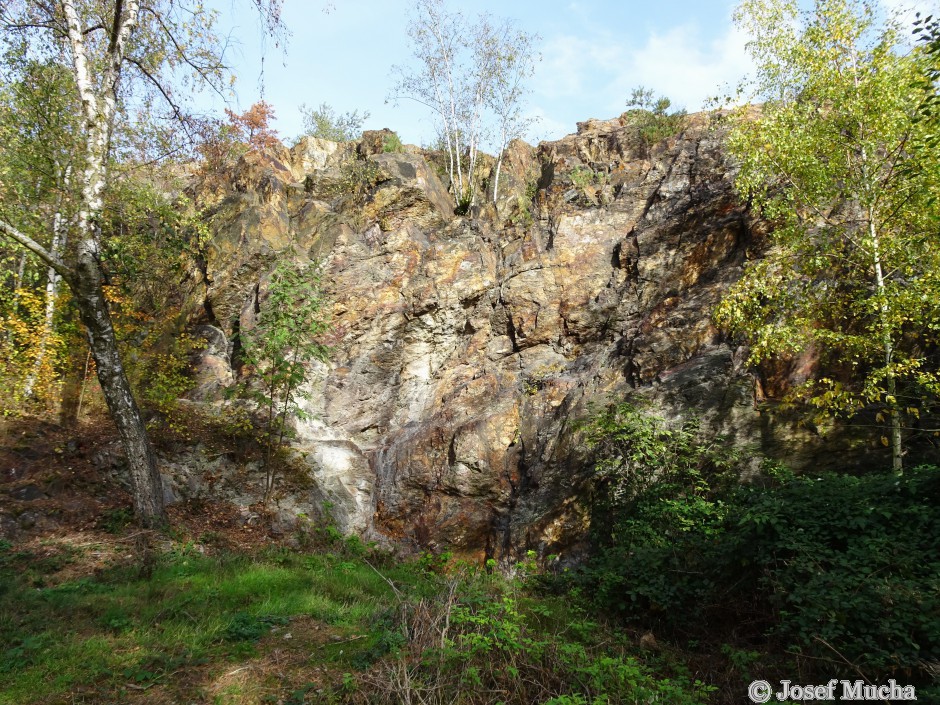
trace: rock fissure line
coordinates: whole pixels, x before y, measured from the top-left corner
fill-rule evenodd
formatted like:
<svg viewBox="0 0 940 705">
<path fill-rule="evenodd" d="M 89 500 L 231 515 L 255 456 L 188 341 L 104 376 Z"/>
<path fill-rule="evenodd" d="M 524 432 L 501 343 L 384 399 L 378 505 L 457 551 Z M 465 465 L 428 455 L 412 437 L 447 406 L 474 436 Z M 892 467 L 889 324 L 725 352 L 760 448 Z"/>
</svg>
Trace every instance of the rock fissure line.
<svg viewBox="0 0 940 705">
<path fill-rule="evenodd" d="M 328 499 L 339 528 L 421 547 L 449 546 L 465 553 L 511 562 L 529 549 L 575 556 L 583 549 L 590 512 L 585 496 L 592 472 L 575 423 L 612 401 L 640 397 L 672 419 L 695 410 L 712 430 L 770 449 L 798 465 L 828 441 L 784 425 L 772 426 L 754 405 L 754 378 L 733 361 L 738 354 L 711 324 L 711 310 L 763 245 L 751 231 L 745 207 L 735 202 L 719 136 L 702 116 L 691 116 L 685 133 L 644 151 L 634 134 L 618 120 L 583 123 L 578 134 L 535 148 L 515 142 L 499 176 L 507 197 L 469 218 L 454 216 L 449 192 L 421 154 L 371 155 L 388 177 L 346 197 L 323 201 L 316 192 L 356 156 L 353 148 L 310 139 L 275 157 L 283 169 L 261 155 L 243 159 L 221 201 L 203 274 L 206 306 L 232 350 L 195 396 L 208 401 L 238 366 L 238 337 L 247 296 L 266 273 L 273 255 L 322 260 L 323 278 L 339 330 L 331 362 L 317 369 L 306 411 L 314 421 L 298 423 L 297 447 L 304 450 L 315 490 L 309 498 L 285 497 L 280 510 L 316 513 L 305 501 Z M 589 198 L 571 182 L 572 168 L 587 164 L 603 169 L 605 183 Z M 538 180 L 527 221 L 519 219 L 519 195 Z M 264 292 L 255 287 L 254 316 L 265 310 Z M 264 185 L 266 199 L 244 197 Z"/>
</svg>

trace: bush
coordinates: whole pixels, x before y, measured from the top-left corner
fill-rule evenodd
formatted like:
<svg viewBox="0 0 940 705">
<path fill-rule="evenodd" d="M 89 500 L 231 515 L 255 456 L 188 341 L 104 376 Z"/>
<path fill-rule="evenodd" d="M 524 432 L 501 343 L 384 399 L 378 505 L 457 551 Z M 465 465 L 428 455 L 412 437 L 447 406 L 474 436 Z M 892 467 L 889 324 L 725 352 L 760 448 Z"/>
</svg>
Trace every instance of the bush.
<svg viewBox="0 0 940 705">
<path fill-rule="evenodd" d="M 681 132 L 685 127 L 688 118 L 685 110 L 668 112 L 672 102 L 666 97 L 655 97 L 652 90 L 641 86 L 633 90 L 631 97 L 627 102 L 628 112 L 630 123 L 635 129 L 642 143 L 647 150 L 654 145 Z"/>
<path fill-rule="evenodd" d="M 263 449 L 262 466 L 266 473 L 264 502 L 271 498 L 276 477 L 276 461 L 292 432 L 292 419 L 305 419 L 306 415 L 301 404 L 309 395 L 304 386 L 308 376 L 308 366 L 315 361 L 326 361 L 329 349 L 318 340 L 329 329 L 328 316 L 318 266 L 282 260 L 275 267 L 268 278 L 267 295 L 255 326 L 240 333 L 246 363 L 252 374 L 243 381 L 238 391 L 245 398 L 253 402 L 260 416 L 259 440 Z"/>
<path fill-rule="evenodd" d="M 599 610 L 677 639 L 727 641 L 781 653 L 798 661 L 804 675 L 856 677 L 862 671 L 873 682 L 919 674 L 925 681 L 940 652 L 940 549 L 936 539 L 940 518 L 940 472 L 934 467 L 919 467 L 902 476 L 882 471 L 858 477 L 835 474 L 800 478 L 781 470 L 768 473 L 768 487 L 733 482 L 737 460 L 720 442 L 703 442 L 695 424 L 674 428 L 625 404 L 597 416 L 587 427 L 587 440 L 595 452 L 594 556 L 572 580 Z"/>
<path fill-rule="evenodd" d="M 784 641 L 793 653 L 813 659 L 830 659 L 853 664 L 872 678 L 898 677 L 923 668 L 925 661 L 940 656 L 940 548 L 936 540 L 940 517 L 940 473 L 935 467 L 919 467 L 900 477 L 892 473 L 876 473 L 862 477 L 832 475 L 794 478 L 769 491 L 744 487 L 735 498 L 740 515 L 725 528 L 728 557 L 736 556 L 737 562 L 751 568 L 759 594 L 775 612 L 776 619 L 769 632 Z"/>
<path fill-rule="evenodd" d="M 313 137 L 325 139 L 336 142 L 346 142 L 354 140 L 360 136 L 363 123 L 370 117 L 368 110 L 361 115 L 356 111 L 339 114 L 329 105 L 322 102 L 318 108 L 309 108 L 305 105 L 300 106 L 304 126 L 305 134 Z"/>
<path fill-rule="evenodd" d="M 704 702 L 708 688 L 684 679 L 671 680 L 654 677 L 645 665 L 605 639 L 607 632 L 576 608 L 542 599 L 532 600 L 523 588 L 522 577 L 510 579 L 462 567 L 440 578 L 435 596 L 402 604 L 399 616 L 401 639 L 394 642 L 395 655 L 366 677 L 366 687 L 358 693 L 363 702 L 482 703 L 545 703 L 564 704 L 662 702 L 685 705 Z M 518 566 L 518 575 L 524 576 L 535 568 L 531 560 Z"/>
<path fill-rule="evenodd" d="M 403 151 L 403 145 L 398 135 L 393 133 L 383 139 L 383 153 L 399 153 Z"/>
</svg>

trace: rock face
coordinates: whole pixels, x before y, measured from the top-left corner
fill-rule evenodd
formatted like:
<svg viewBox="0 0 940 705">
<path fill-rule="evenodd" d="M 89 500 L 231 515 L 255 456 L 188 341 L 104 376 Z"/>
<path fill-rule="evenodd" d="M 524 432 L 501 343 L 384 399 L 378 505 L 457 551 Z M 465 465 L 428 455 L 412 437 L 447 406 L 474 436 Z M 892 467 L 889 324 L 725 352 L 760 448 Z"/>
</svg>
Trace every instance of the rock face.
<svg viewBox="0 0 940 705">
<path fill-rule="evenodd" d="M 226 340 L 230 362 L 239 330 L 264 308 L 265 277 L 275 256 L 321 260 L 332 309 L 331 360 L 311 374 L 310 420 L 298 423 L 297 447 L 341 528 L 372 536 L 384 536 L 419 547 L 452 546 L 465 552 L 503 558 L 532 547 L 547 554 L 578 550 L 588 519 L 584 498 L 589 486 L 577 425 L 595 407 L 639 393 L 667 415 L 700 414 L 707 425 L 743 445 L 785 456 L 789 448 L 806 448 L 812 434 L 768 421 L 755 406 L 755 380 L 742 369 L 743 353 L 728 346 L 710 321 L 713 307 L 763 242 L 734 196 L 718 133 L 704 116 L 693 116 L 682 134 L 649 148 L 622 119 L 581 123 L 578 134 L 534 148 L 515 142 L 503 169 L 498 207 L 480 206 L 471 218 L 453 216 L 452 201 L 434 168 L 419 154 L 379 154 L 316 142 L 297 146 L 287 162 L 257 156 L 240 166 L 230 193 L 217 206 L 211 250 L 205 268 L 205 325 L 210 327 L 208 385 L 224 385 L 227 372 L 218 369 Z"/>
</svg>

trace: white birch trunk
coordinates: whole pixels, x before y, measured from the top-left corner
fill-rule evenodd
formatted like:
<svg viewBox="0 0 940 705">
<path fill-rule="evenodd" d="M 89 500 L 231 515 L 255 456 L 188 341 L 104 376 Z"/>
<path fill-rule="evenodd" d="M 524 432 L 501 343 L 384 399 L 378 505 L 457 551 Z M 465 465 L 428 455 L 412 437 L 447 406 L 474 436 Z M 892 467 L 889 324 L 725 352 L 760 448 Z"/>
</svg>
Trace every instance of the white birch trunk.
<svg viewBox="0 0 940 705">
<path fill-rule="evenodd" d="M 159 527 L 166 523 L 162 483 L 142 416 L 134 398 L 119 355 L 115 336 L 102 286 L 103 276 L 100 265 L 98 240 L 99 220 L 103 205 L 102 197 L 107 175 L 106 162 L 111 128 L 116 106 L 116 92 L 128 37 L 136 24 L 139 11 L 139 0 L 127 0 L 116 4 L 113 35 L 110 40 L 99 95 L 90 75 L 82 28 L 72 0 L 62 0 L 62 8 L 67 22 L 76 80 L 84 112 L 85 124 L 85 168 L 82 178 L 82 202 L 78 216 L 77 260 L 71 283 L 82 322 L 86 326 L 91 352 L 96 364 L 98 378 L 109 409 L 120 434 L 128 461 L 136 516 L 143 528 Z"/>
<path fill-rule="evenodd" d="M 501 130 L 500 146 L 495 171 L 493 193 L 493 203 L 496 204 L 498 199 L 498 187 L 501 168 L 507 143 L 507 131 L 504 125 Z"/>
<path fill-rule="evenodd" d="M 894 355 L 894 345 L 888 321 L 889 311 L 884 299 L 885 283 L 881 260 L 880 243 L 871 207 L 868 207 L 868 218 L 869 234 L 872 244 L 872 251 L 877 293 L 880 298 L 879 309 L 882 332 L 882 344 L 884 356 L 884 363 L 887 369 L 886 402 L 888 406 L 890 426 L 890 443 L 892 458 L 892 469 L 900 474 L 903 470 L 903 452 L 900 414 L 896 398 L 896 379 L 891 367 Z"/>
<path fill-rule="evenodd" d="M 61 277 L 55 269 L 50 266 L 47 272 L 47 278 L 43 330 L 36 358 L 31 372 L 24 384 L 24 395 L 27 399 L 32 396 L 36 381 L 41 371 L 49 341 L 52 335 L 57 296 Z M 64 204 L 64 194 L 70 186 L 71 176 L 71 166 L 67 166 L 62 179 L 61 189 L 53 218 L 50 252 L 52 256 L 58 258 L 61 251 L 65 249 L 67 242 L 67 232 L 62 211 Z"/>
</svg>

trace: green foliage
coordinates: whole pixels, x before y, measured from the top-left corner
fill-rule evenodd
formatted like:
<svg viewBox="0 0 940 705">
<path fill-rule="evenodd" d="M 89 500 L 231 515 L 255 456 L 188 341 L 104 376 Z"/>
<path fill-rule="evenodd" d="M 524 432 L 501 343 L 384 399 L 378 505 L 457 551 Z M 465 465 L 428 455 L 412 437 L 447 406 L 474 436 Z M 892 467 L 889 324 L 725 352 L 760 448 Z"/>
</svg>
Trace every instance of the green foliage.
<svg viewBox="0 0 940 705">
<path fill-rule="evenodd" d="M 594 488 L 592 535 L 598 550 L 594 565 L 596 584 L 593 588 L 597 602 L 629 619 L 660 613 L 664 620 L 685 619 L 679 615 L 695 614 L 705 602 L 700 601 L 709 586 L 693 573 L 678 572 L 678 564 L 688 558 L 682 549 L 719 532 L 729 510 L 723 497 L 736 482 L 744 455 L 720 437 L 707 438 L 695 419 L 676 425 L 642 411 L 630 403 L 620 403 L 595 416 L 584 428 L 585 441 L 594 456 Z"/>
<path fill-rule="evenodd" d="M 708 437 L 703 431 L 697 418 L 673 425 L 628 402 L 611 406 L 594 417 L 584 428 L 585 441 L 594 458 L 594 482 L 600 493 L 597 497 L 616 514 L 641 515 L 639 524 L 655 530 L 651 536 L 638 535 L 643 541 L 656 537 L 669 542 L 707 517 L 722 518 L 722 509 L 713 500 L 716 494 L 735 484 L 745 456 L 743 451 L 730 444 L 722 436 Z M 612 537 L 617 540 L 620 527 L 614 527 Z"/>
<path fill-rule="evenodd" d="M 274 487 L 275 471 L 273 462 L 288 436 L 292 417 L 302 418 L 304 414 L 300 402 L 308 397 L 304 387 L 307 377 L 307 366 L 316 360 L 325 360 L 329 351 L 317 338 L 329 329 L 319 277 L 316 265 L 305 266 L 282 258 L 268 279 L 267 295 L 258 320 L 253 329 L 240 331 L 245 361 L 253 373 L 241 387 L 241 393 L 255 404 L 262 417 L 260 436 L 264 451 L 263 464 L 267 474 L 265 500 L 269 499 Z"/>
<path fill-rule="evenodd" d="M 383 139 L 383 153 L 399 153 L 403 151 L 403 145 L 399 137 L 395 132 Z"/>
<path fill-rule="evenodd" d="M 18 43 L 7 43 L 0 80 L 0 220 L 11 224 L 44 246 L 60 254 L 67 241 L 68 225 L 76 210 L 78 171 L 83 166 L 75 136 L 79 127 L 78 108 L 72 93 L 74 83 L 67 69 L 51 60 L 39 60 Z M 58 403 L 61 367 L 65 364 L 71 332 L 54 313 L 64 304 L 57 285 L 53 287 L 49 301 L 47 268 L 34 261 L 22 249 L 3 239 L 0 243 L 0 392 L 0 415 L 11 415 L 26 411 L 50 411 Z"/>
<path fill-rule="evenodd" d="M 305 135 L 337 142 L 347 142 L 357 139 L 361 134 L 363 124 L 370 116 L 368 111 L 361 114 L 355 111 L 338 114 L 329 104 L 321 103 L 319 107 L 315 109 L 302 104 L 300 108 L 304 125 Z M 387 149 L 385 151 L 399 151 Z M 399 140 L 398 147 L 402 146 Z"/>
<path fill-rule="evenodd" d="M 923 668 L 923 659 L 940 648 L 940 550 L 932 537 L 940 517 L 940 475 L 936 467 L 921 467 L 910 470 L 903 479 L 887 472 L 858 477 L 832 475 L 795 478 L 770 492 L 744 487 L 737 500 L 741 512 L 728 528 L 727 544 L 740 562 L 753 564 L 760 591 L 776 613 L 777 622 L 770 631 L 785 642 L 793 652 L 813 658 L 846 658 L 865 672 L 885 677 Z"/>
<path fill-rule="evenodd" d="M 470 188 L 468 188 L 463 191 L 456 194 L 456 205 L 454 211 L 455 215 L 463 216 L 468 215 L 474 200 L 475 190 Z"/>
<path fill-rule="evenodd" d="M 185 333 L 185 289 L 182 285 L 195 261 L 202 257 L 208 234 L 203 218 L 185 195 L 177 198 L 167 195 L 166 190 L 181 187 L 178 180 L 157 172 L 138 178 L 130 176 L 116 181 L 108 191 L 103 213 L 104 251 L 112 277 L 106 293 L 127 376 L 140 406 L 150 413 L 149 429 L 178 439 L 191 437 L 191 409 L 180 408 L 179 401 L 193 386 L 192 357 L 205 343 Z"/>
<path fill-rule="evenodd" d="M 341 170 L 342 178 L 340 186 L 343 192 L 350 193 L 359 198 L 363 197 L 376 185 L 381 173 L 378 164 L 369 159 L 357 159 L 344 164 Z"/>
<path fill-rule="evenodd" d="M 338 178 L 322 178 L 314 182 L 309 183 L 309 188 L 326 196 L 333 197 L 350 196 L 361 200 L 375 187 L 381 175 L 381 171 L 377 163 L 367 158 L 355 158 L 343 163 L 340 169 Z"/>
<path fill-rule="evenodd" d="M 333 547 L 329 553 L 306 554 L 274 546 L 254 554 L 205 553 L 190 543 L 175 544 L 158 558 L 151 578 L 143 581 L 133 565 L 100 565 L 100 544 L 69 549 L 70 572 L 87 568 L 79 554 L 98 568 L 93 576 L 76 578 L 52 573 L 43 577 L 58 584 L 37 586 L 24 569 L 38 561 L 32 553 L 0 551 L 0 701 L 26 704 L 64 701 L 81 692 L 100 702 L 122 702 L 122 691 L 163 684 L 167 696 L 184 703 L 202 697 L 194 684 L 204 682 L 205 672 L 232 673 L 253 656 L 245 687 L 254 687 L 262 702 L 310 702 L 311 666 L 316 670 L 316 702 L 379 703 L 423 702 L 491 705 L 495 692 L 502 702 L 610 703 L 663 702 L 679 705 L 706 703 L 709 689 L 678 673 L 663 678 L 629 653 L 627 643 L 566 600 L 536 597 L 525 585 L 537 572 L 533 553 L 516 567 L 514 579 L 443 561 L 444 557 L 412 563 L 355 548 Z M 61 558 L 44 570 L 62 570 Z"/>
<path fill-rule="evenodd" d="M 928 677 L 925 665 L 940 646 L 940 549 L 935 540 L 935 528 L 940 520 L 940 474 L 935 467 L 917 467 L 901 477 L 889 472 L 857 476 L 796 477 L 772 464 L 765 465 L 765 484 L 741 485 L 733 481 L 738 460 L 718 442 L 704 442 L 695 426 L 674 428 L 623 404 L 593 419 L 584 432 L 596 458 L 597 490 L 592 521 L 595 551 L 585 568 L 570 578 L 569 587 L 577 587 L 599 610 L 675 638 L 724 642 L 722 649 L 729 662 L 744 678 L 764 651 L 780 650 L 798 661 L 804 674 L 856 673 L 856 668 L 876 680 L 915 674 L 920 683 Z"/>
<path fill-rule="evenodd" d="M 573 168 L 569 174 L 569 178 L 576 187 L 583 189 L 591 185 L 601 185 L 606 183 L 606 175 L 602 172 L 597 172 L 586 166 L 582 165 L 578 165 Z"/>
<path fill-rule="evenodd" d="M 922 86 L 926 94 L 919 109 L 920 118 L 927 121 L 928 127 L 924 134 L 921 147 L 928 150 L 936 150 L 940 145 L 940 93 L 935 89 L 940 78 L 940 17 L 932 15 L 924 17 L 918 12 L 913 31 L 918 40 L 924 58 Z"/>
<path fill-rule="evenodd" d="M 535 179 L 526 183 L 524 194 L 520 194 L 516 196 L 516 206 L 509 218 L 509 222 L 514 225 L 522 226 L 524 228 L 530 227 L 534 222 L 533 210 L 536 197 L 538 190 L 538 184 Z"/>
<path fill-rule="evenodd" d="M 68 69 L 52 60 L 41 61 L 31 58 L 27 48 L 13 44 L 3 56 L 4 71 L 0 80 L 0 208 L 0 216 L 47 246 L 50 242 L 53 211 L 62 210 L 64 215 L 74 215 L 78 171 L 83 165 L 77 142 L 80 112 L 73 93 L 74 81 Z M 16 208 L 17 204 L 31 204 L 29 209 Z"/>
<path fill-rule="evenodd" d="M 550 364 L 542 364 L 531 370 L 524 378 L 522 382 L 523 391 L 529 395 L 535 395 L 545 387 L 552 378 L 557 376 L 565 367 L 557 362 Z"/>
<path fill-rule="evenodd" d="M 752 264 L 719 308 L 715 320 L 750 344 L 752 363 L 785 360 L 805 351 L 815 351 L 822 363 L 790 399 L 806 401 L 821 414 L 852 416 L 866 407 L 885 414 L 896 471 L 901 469 L 903 418 L 914 420 L 933 405 L 940 391 L 935 344 L 940 322 L 940 241 L 938 237 L 940 170 L 936 150 L 922 149 L 930 121 L 918 119 L 919 109 L 935 90 L 925 82 L 919 53 L 904 52 L 895 27 L 880 23 L 872 5 L 852 0 L 819 0 L 811 11 L 799 14 L 795 4 L 778 0 L 747 0 L 738 11 L 737 22 L 755 38 L 748 47 L 758 69 L 751 90 L 764 104 L 758 109 L 743 109 L 732 117 L 727 147 L 741 165 L 735 183 L 742 196 L 770 223 L 772 248 L 765 258 Z"/>
<path fill-rule="evenodd" d="M 98 528 L 110 534 L 119 534 L 129 527 L 133 522 L 133 510 L 128 507 L 121 507 L 108 510 L 102 513 L 97 522 Z"/>
<path fill-rule="evenodd" d="M 703 702 L 710 689 L 684 679 L 660 679 L 618 645 L 602 642 L 606 632 L 583 612 L 561 602 L 534 599 L 525 591 L 523 580 L 535 570 L 534 553 L 517 567 L 517 578 L 508 578 L 459 566 L 439 578 L 440 585 L 434 597 L 403 605 L 401 632 L 409 637 L 392 660 L 386 661 L 379 677 L 385 691 L 378 702 L 491 703 L 496 692 L 500 702 L 608 703 L 665 702 L 684 705 Z"/>
<path fill-rule="evenodd" d="M 633 89 L 630 99 L 626 102 L 628 109 L 627 114 L 630 124 L 635 130 L 643 145 L 648 149 L 662 141 L 678 134 L 684 130 L 687 122 L 687 115 L 685 110 L 668 112 L 671 105 L 670 99 L 663 97 L 656 97 L 653 90 L 641 86 Z"/>
<path fill-rule="evenodd" d="M 287 624 L 288 620 L 285 616 L 260 615 L 242 612 L 235 615 L 224 631 L 224 638 L 231 641 L 256 641 L 271 630 L 272 626 Z"/>
<path fill-rule="evenodd" d="M 122 175 L 107 191 L 102 224 L 103 233 L 106 237 L 102 255 L 108 259 L 112 281 L 133 304 L 137 311 L 153 317 L 169 309 L 177 309 L 183 304 L 182 284 L 189 272 L 193 259 L 201 256 L 207 235 L 201 214 L 196 212 L 188 198 L 184 196 L 176 198 L 168 194 L 168 190 L 182 189 L 182 180 L 167 177 L 168 183 L 159 184 L 163 174 L 155 173 L 136 178 L 131 174 Z"/>
<path fill-rule="evenodd" d="M 192 431 L 192 410 L 181 406 L 180 399 L 193 388 L 192 354 L 205 346 L 204 340 L 194 338 L 183 331 L 174 336 L 172 331 L 155 326 L 127 359 L 128 376 L 140 405 L 155 414 L 150 423 L 151 428 L 159 428 L 181 438 L 189 438 Z"/>
<path fill-rule="evenodd" d="M 514 225 L 518 225 L 524 228 L 528 228 L 534 223 L 534 219 L 531 208 L 532 204 L 531 199 L 526 199 L 523 195 L 517 196 L 516 207 L 509 219 L 509 222 Z"/>
</svg>

